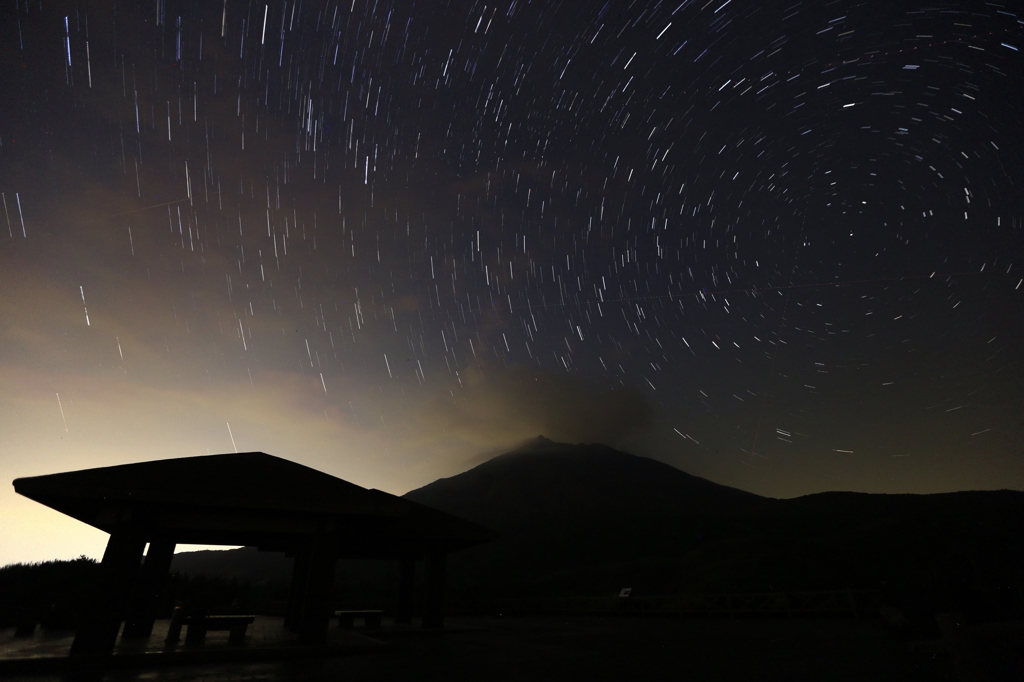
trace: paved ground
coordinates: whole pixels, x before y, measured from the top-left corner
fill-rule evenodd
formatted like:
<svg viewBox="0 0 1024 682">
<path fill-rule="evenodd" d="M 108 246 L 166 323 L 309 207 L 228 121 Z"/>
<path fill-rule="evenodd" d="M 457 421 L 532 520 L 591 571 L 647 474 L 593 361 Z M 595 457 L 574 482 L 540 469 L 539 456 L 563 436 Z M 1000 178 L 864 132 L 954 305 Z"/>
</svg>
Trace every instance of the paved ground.
<svg viewBox="0 0 1024 682">
<path fill-rule="evenodd" d="M 257 663 L 245 663 L 110 671 L 103 678 L 104 682 L 185 681 L 218 682 L 264 681 L 433 679 L 444 680 L 662 680 L 929 680 L 956 679 L 947 660 L 928 649 L 913 651 L 878 620 L 709 620 L 629 617 L 521 617 L 513 618 L 449 618 L 450 631 L 429 636 L 415 630 L 400 633 L 389 624 L 373 636 L 386 645 L 368 647 L 363 655 Z M 66 678 L 54 674 L 8 678 L 20 682 L 55 682 Z M 10 652 L 11 630 L 0 632 L 0 656 Z M 985 679 L 1018 679 L 990 673 Z M 274 631 L 267 623 L 264 633 Z"/>
<path fill-rule="evenodd" d="M 170 620 L 162 619 L 155 622 L 152 636 L 145 640 L 123 640 L 119 638 L 115 648 L 115 655 L 121 653 L 128 654 L 174 652 L 233 650 L 238 649 L 228 644 L 229 633 L 225 631 L 212 631 L 207 634 L 205 643 L 201 645 L 185 643 L 184 638 L 187 631 L 187 625 L 182 631 L 180 640 L 172 645 L 165 642 Z M 67 655 L 75 634 L 69 631 L 51 632 L 39 628 L 32 638 L 14 638 L 12 629 L 0 630 L 0 660 L 12 658 L 35 658 Z M 298 636 L 284 629 L 283 618 L 263 616 L 256 616 L 255 621 L 246 630 L 246 648 L 259 649 L 298 646 Z M 376 644 L 354 630 L 343 630 L 334 626 L 329 631 L 331 645 L 370 646 Z M 390 629 L 396 628 L 392 623 Z"/>
</svg>

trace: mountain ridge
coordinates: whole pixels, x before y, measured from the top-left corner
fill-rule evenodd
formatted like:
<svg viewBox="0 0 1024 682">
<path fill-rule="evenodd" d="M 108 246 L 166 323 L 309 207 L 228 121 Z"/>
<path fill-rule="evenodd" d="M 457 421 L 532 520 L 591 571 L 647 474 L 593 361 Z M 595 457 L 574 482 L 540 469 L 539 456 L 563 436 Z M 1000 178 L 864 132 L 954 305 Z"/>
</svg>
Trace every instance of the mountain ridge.
<svg viewBox="0 0 1024 682">
<path fill-rule="evenodd" d="M 617 514 L 636 516 L 667 513 L 696 515 L 737 513 L 765 503 L 770 499 L 694 476 L 662 462 L 629 454 L 601 444 L 572 444 L 556 443 L 540 437 L 462 473 L 436 481 L 406 493 L 403 497 L 499 530 L 542 523 L 547 519 L 558 518 L 580 520 Z"/>
</svg>

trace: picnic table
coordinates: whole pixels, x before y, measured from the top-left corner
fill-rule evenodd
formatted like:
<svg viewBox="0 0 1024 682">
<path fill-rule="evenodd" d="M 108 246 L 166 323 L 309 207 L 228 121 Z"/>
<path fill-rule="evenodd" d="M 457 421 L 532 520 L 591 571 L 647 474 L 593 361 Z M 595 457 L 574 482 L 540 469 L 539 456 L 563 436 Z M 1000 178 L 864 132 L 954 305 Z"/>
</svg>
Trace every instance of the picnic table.
<svg viewBox="0 0 1024 682">
<path fill-rule="evenodd" d="M 354 627 L 355 619 L 359 617 L 363 618 L 366 629 L 379 629 L 381 625 L 383 611 L 379 610 L 340 610 L 335 612 L 335 615 L 338 619 L 339 628 L 345 628 L 350 629 Z"/>
<path fill-rule="evenodd" d="M 185 616 L 180 609 L 176 608 L 172 616 L 167 638 L 167 642 L 175 642 L 179 640 L 182 626 L 187 626 L 187 631 L 185 641 L 189 643 L 203 643 L 208 631 L 229 631 L 229 644 L 240 644 L 244 643 L 247 627 L 255 621 L 255 615 L 201 615 Z"/>
</svg>

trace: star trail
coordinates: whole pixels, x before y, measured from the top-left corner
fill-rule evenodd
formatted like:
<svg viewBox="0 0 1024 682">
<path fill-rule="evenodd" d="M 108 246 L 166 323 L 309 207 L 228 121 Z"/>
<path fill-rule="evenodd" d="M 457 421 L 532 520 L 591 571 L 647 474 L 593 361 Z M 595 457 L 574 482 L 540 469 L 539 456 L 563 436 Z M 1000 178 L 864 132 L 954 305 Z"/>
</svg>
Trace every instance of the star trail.
<svg viewBox="0 0 1024 682">
<path fill-rule="evenodd" d="M 1022 154 L 1024 17 L 1012 3 L 658 1 L 528 2 L 329 0 L 110 3 L 13 0 L 0 11 L 0 179 L 5 221 L 0 227 L 0 453 L 7 478 L 164 457 L 257 449 L 299 461 L 366 486 L 399 493 L 460 471 L 531 436 L 615 445 L 728 485 L 778 497 L 835 489 L 894 492 L 1022 487 Z M 40 547 L 38 528 L 61 523 L 5 491 L 4 561 L 75 552 L 73 532 Z"/>
</svg>

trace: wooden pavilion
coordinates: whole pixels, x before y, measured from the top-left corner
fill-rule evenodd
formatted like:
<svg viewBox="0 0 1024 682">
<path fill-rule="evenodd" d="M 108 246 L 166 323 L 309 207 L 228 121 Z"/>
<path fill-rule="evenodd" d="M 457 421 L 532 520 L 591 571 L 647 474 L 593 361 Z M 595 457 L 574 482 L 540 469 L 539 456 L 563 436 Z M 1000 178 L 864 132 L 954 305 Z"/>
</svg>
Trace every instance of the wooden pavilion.
<svg viewBox="0 0 1024 682">
<path fill-rule="evenodd" d="M 170 459 L 15 479 L 15 492 L 111 534 L 101 562 L 101 580 L 93 594 L 93 604 L 75 636 L 71 658 L 101 658 L 111 654 L 124 617 L 124 637 L 149 636 L 176 544 L 241 545 L 285 553 L 295 559 L 285 624 L 311 645 L 324 643 L 331 614 L 329 599 L 337 559 L 388 559 L 400 561 L 398 621 L 410 622 L 417 560 L 427 561 L 427 590 L 422 624 L 427 628 L 443 628 L 444 569 L 446 553 L 491 540 L 494 534 L 472 523 L 375 489 L 366 489 L 305 466 L 259 452 Z"/>
</svg>

